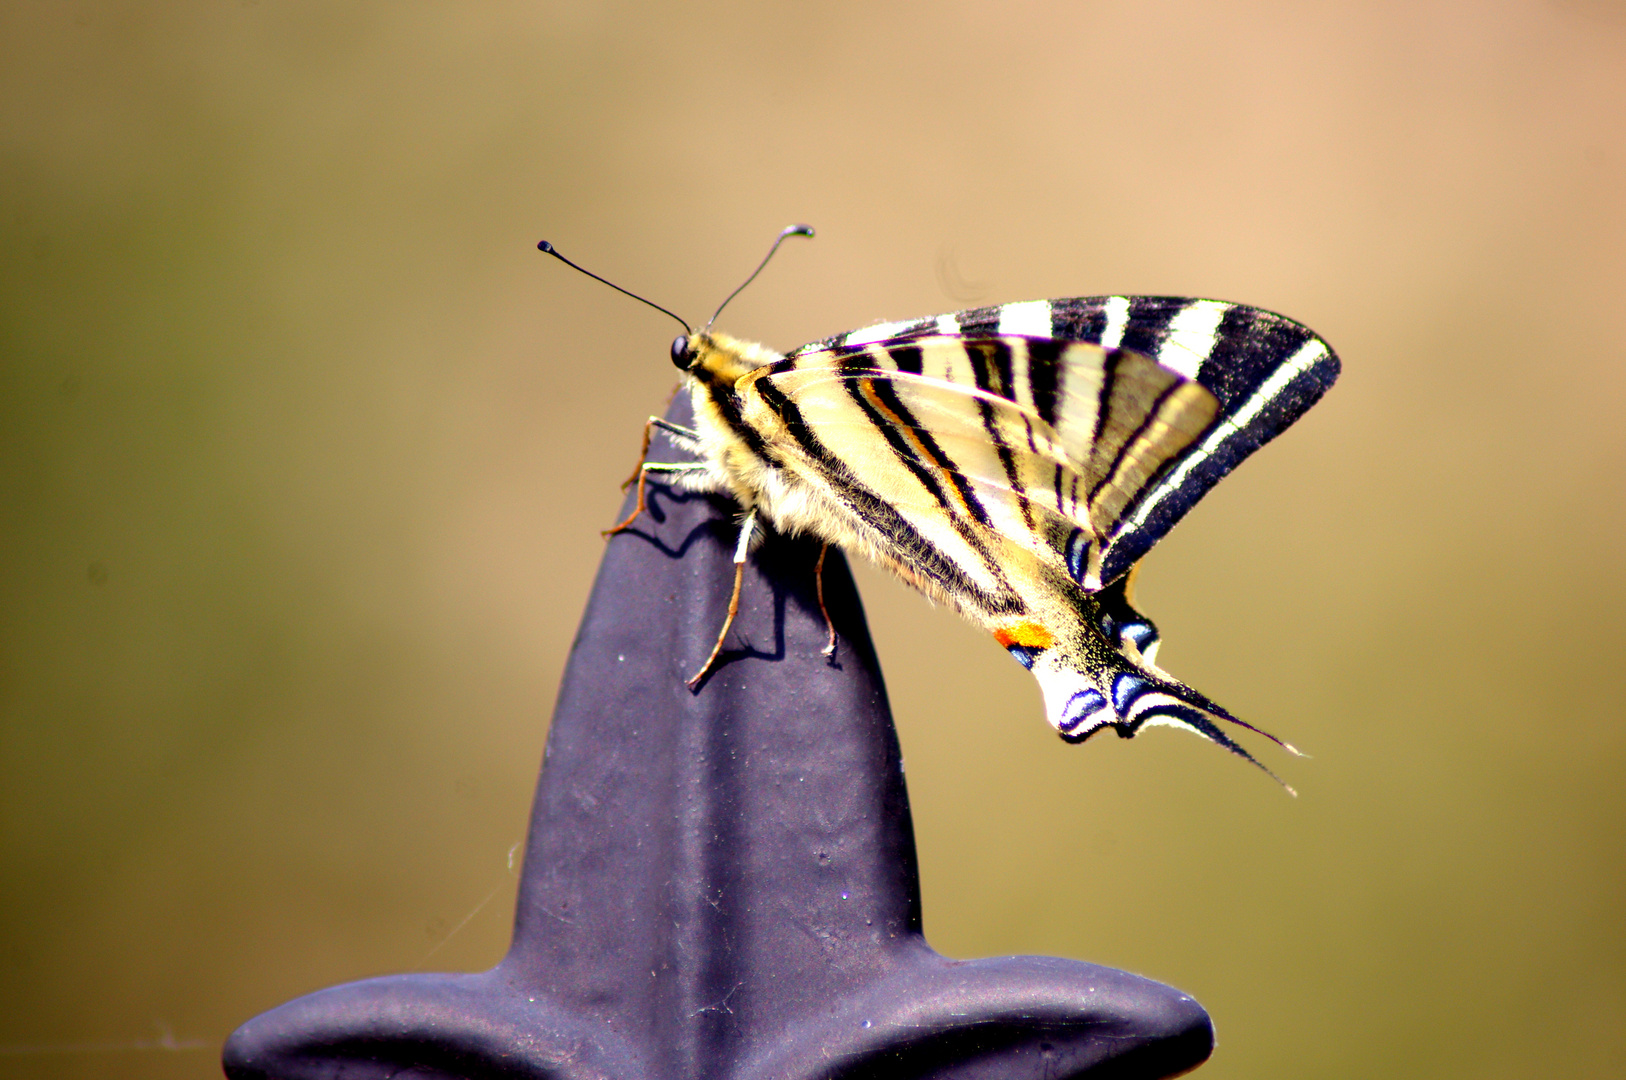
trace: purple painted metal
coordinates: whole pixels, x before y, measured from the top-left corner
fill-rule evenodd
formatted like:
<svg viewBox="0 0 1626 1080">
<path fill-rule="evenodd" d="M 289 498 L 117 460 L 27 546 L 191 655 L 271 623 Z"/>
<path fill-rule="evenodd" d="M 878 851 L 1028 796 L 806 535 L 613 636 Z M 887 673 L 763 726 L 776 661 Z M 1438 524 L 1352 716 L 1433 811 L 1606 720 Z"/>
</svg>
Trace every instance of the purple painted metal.
<svg viewBox="0 0 1626 1080">
<path fill-rule="evenodd" d="M 245 1023 L 225 1044 L 225 1072 L 235 1080 L 368 1080 L 455 1077 L 512 1080 L 855 1080 L 885 1077 L 996 1080 L 1171 1077 L 1205 1061 L 1214 1040 L 1208 1016 L 1188 995 L 1128 973 L 1069 960 L 1028 956 L 954 962 L 935 953 L 924 941 L 910 816 L 898 745 L 875 655 L 845 560 L 833 551 L 825 565 L 825 596 L 841 641 L 833 659 L 820 655 L 827 631 L 813 592 L 817 544 L 771 535 L 747 565 L 741 610 L 720 664 L 695 693 L 683 681 L 706 655 L 727 608 L 737 508 L 718 498 L 686 494 L 652 483 L 649 513 L 610 542 L 564 678 L 536 796 L 511 951 L 497 968 L 481 974 L 418 974 L 369 979 L 304 996 Z"/>
</svg>

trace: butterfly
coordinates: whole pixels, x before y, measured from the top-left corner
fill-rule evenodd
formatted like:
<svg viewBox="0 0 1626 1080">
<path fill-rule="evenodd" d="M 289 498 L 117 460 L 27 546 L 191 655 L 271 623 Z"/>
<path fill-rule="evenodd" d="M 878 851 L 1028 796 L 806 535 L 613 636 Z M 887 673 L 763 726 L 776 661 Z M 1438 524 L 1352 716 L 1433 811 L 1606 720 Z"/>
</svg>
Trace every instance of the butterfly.
<svg viewBox="0 0 1626 1080">
<path fill-rule="evenodd" d="M 1303 414 L 1336 380 L 1340 362 L 1324 340 L 1293 320 L 1260 309 L 1211 299 L 1105 296 L 1026 301 L 872 326 L 781 353 L 707 329 L 678 336 L 670 349 L 693 403 L 693 429 L 651 417 L 644 441 L 658 427 L 694 461 L 641 464 L 638 508 L 613 533 L 640 514 L 644 476 L 667 473 L 685 488 L 731 495 L 743 509 L 729 622 L 737 609 L 743 564 L 765 525 L 862 555 L 986 630 L 1039 680 L 1048 720 L 1064 739 L 1077 743 L 1109 727 L 1126 739 L 1150 724 L 1182 726 L 1259 765 L 1218 723 L 1229 722 L 1294 748 L 1245 722 L 1155 665 L 1159 631 L 1134 605 L 1133 586 L 1141 558 L 1219 479 Z M 728 623 L 691 686 L 700 683 L 722 649 Z M 812 232 L 799 225 L 781 233 L 779 240 Z"/>
</svg>

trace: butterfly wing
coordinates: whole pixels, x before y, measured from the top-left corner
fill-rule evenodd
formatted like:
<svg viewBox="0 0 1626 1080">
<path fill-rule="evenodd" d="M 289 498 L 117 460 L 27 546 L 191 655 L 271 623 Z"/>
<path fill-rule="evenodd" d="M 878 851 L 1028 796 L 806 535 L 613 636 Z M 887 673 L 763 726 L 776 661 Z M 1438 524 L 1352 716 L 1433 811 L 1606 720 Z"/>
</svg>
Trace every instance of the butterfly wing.
<svg viewBox="0 0 1626 1080">
<path fill-rule="evenodd" d="M 1130 349 L 1205 387 L 1219 403 L 1213 427 L 1127 512 L 1100 558 L 1099 580 L 1109 583 L 1127 571 L 1224 475 L 1295 421 L 1331 387 L 1340 370 L 1338 358 L 1322 339 L 1297 322 L 1261 309 L 1214 300 L 1171 297 L 1102 296 L 1034 301 L 981 308 L 902 323 L 883 324 L 816 343 L 790 355 L 792 359 L 814 352 L 880 342 L 895 345 L 930 336 L 949 335 L 970 339 L 1017 335 Z"/>
<path fill-rule="evenodd" d="M 1101 587 L 1100 560 L 1126 518 L 1189 447 L 1212 428 L 1218 402 L 1201 386 L 1137 353 L 1078 342 L 1010 337 L 968 339 L 937 336 L 800 353 L 752 373 L 737 385 L 748 419 L 756 415 L 762 431 L 781 425 L 841 503 L 886 504 L 906 528 L 880 528 L 889 546 L 917 536 L 948 556 L 984 592 L 1002 592 L 1000 547 L 1013 541 L 1091 592 Z"/>
<path fill-rule="evenodd" d="M 1109 725 L 1128 737 L 1148 723 L 1177 723 L 1253 761 L 1215 722 L 1236 718 L 1153 665 L 1157 630 L 1129 603 L 1128 574 L 1102 584 L 1098 561 L 1131 513 L 1214 427 L 1219 401 L 1198 384 L 1136 352 L 1052 339 L 932 336 L 806 351 L 751 372 L 734 384 L 743 420 L 799 482 L 791 490 L 821 489 L 828 509 L 806 518 L 785 506 L 774 506 L 775 520 L 831 538 L 852 538 L 865 553 L 979 622 L 1038 678 L 1052 725 L 1075 742 Z"/>
</svg>

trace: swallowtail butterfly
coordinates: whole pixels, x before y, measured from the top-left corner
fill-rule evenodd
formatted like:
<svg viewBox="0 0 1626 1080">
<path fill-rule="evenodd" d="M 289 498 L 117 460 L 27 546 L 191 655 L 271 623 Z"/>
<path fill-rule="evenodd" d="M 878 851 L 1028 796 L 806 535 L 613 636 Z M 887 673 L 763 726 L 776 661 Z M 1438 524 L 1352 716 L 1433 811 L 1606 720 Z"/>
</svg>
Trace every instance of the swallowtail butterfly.
<svg viewBox="0 0 1626 1080">
<path fill-rule="evenodd" d="M 1153 723 L 1183 726 L 1254 762 L 1216 721 L 1255 729 L 1155 665 L 1158 631 L 1133 605 L 1132 587 L 1139 560 L 1219 479 L 1299 417 L 1335 382 L 1340 361 L 1322 339 L 1295 321 L 1255 308 L 1202 298 L 1103 296 L 1020 302 L 868 327 L 780 353 L 706 329 L 677 337 L 670 350 L 693 401 L 693 430 L 650 419 L 697 461 L 643 464 L 641 473 L 666 472 L 688 489 L 730 494 L 743 509 L 732 620 L 744 560 L 763 523 L 861 554 L 985 629 L 1039 680 L 1049 721 L 1065 740 L 1078 742 L 1108 727 L 1124 738 Z M 728 626 L 692 684 L 698 684 L 721 650 Z M 780 235 L 810 235 L 801 225 Z"/>
</svg>

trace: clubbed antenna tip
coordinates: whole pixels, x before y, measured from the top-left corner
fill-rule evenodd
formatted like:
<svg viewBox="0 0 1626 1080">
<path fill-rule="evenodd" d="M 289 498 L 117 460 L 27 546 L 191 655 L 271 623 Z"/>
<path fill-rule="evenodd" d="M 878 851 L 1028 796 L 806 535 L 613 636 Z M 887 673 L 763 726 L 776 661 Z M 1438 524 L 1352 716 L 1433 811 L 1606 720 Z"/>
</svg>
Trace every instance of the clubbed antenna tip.
<svg viewBox="0 0 1626 1080">
<path fill-rule="evenodd" d="M 786 238 L 794 236 L 814 237 L 815 231 L 812 226 L 804 224 L 796 224 L 781 230 L 766 255 L 749 277 L 723 301 L 706 325 L 708 331 L 727 304 L 758 276 Z"/>
<path fill-rule="evenodd" d="M 688 333 L 693 334 L 692 328 L 686 321 L 669 310 L 621 287 L 596 274 L 581 267 L 565 257 L 547 240 L 540 240 L 537 245 L 537 249 L 558 259 L 574 269 L 598 281 L 675 319 Z"/>
</svg>

